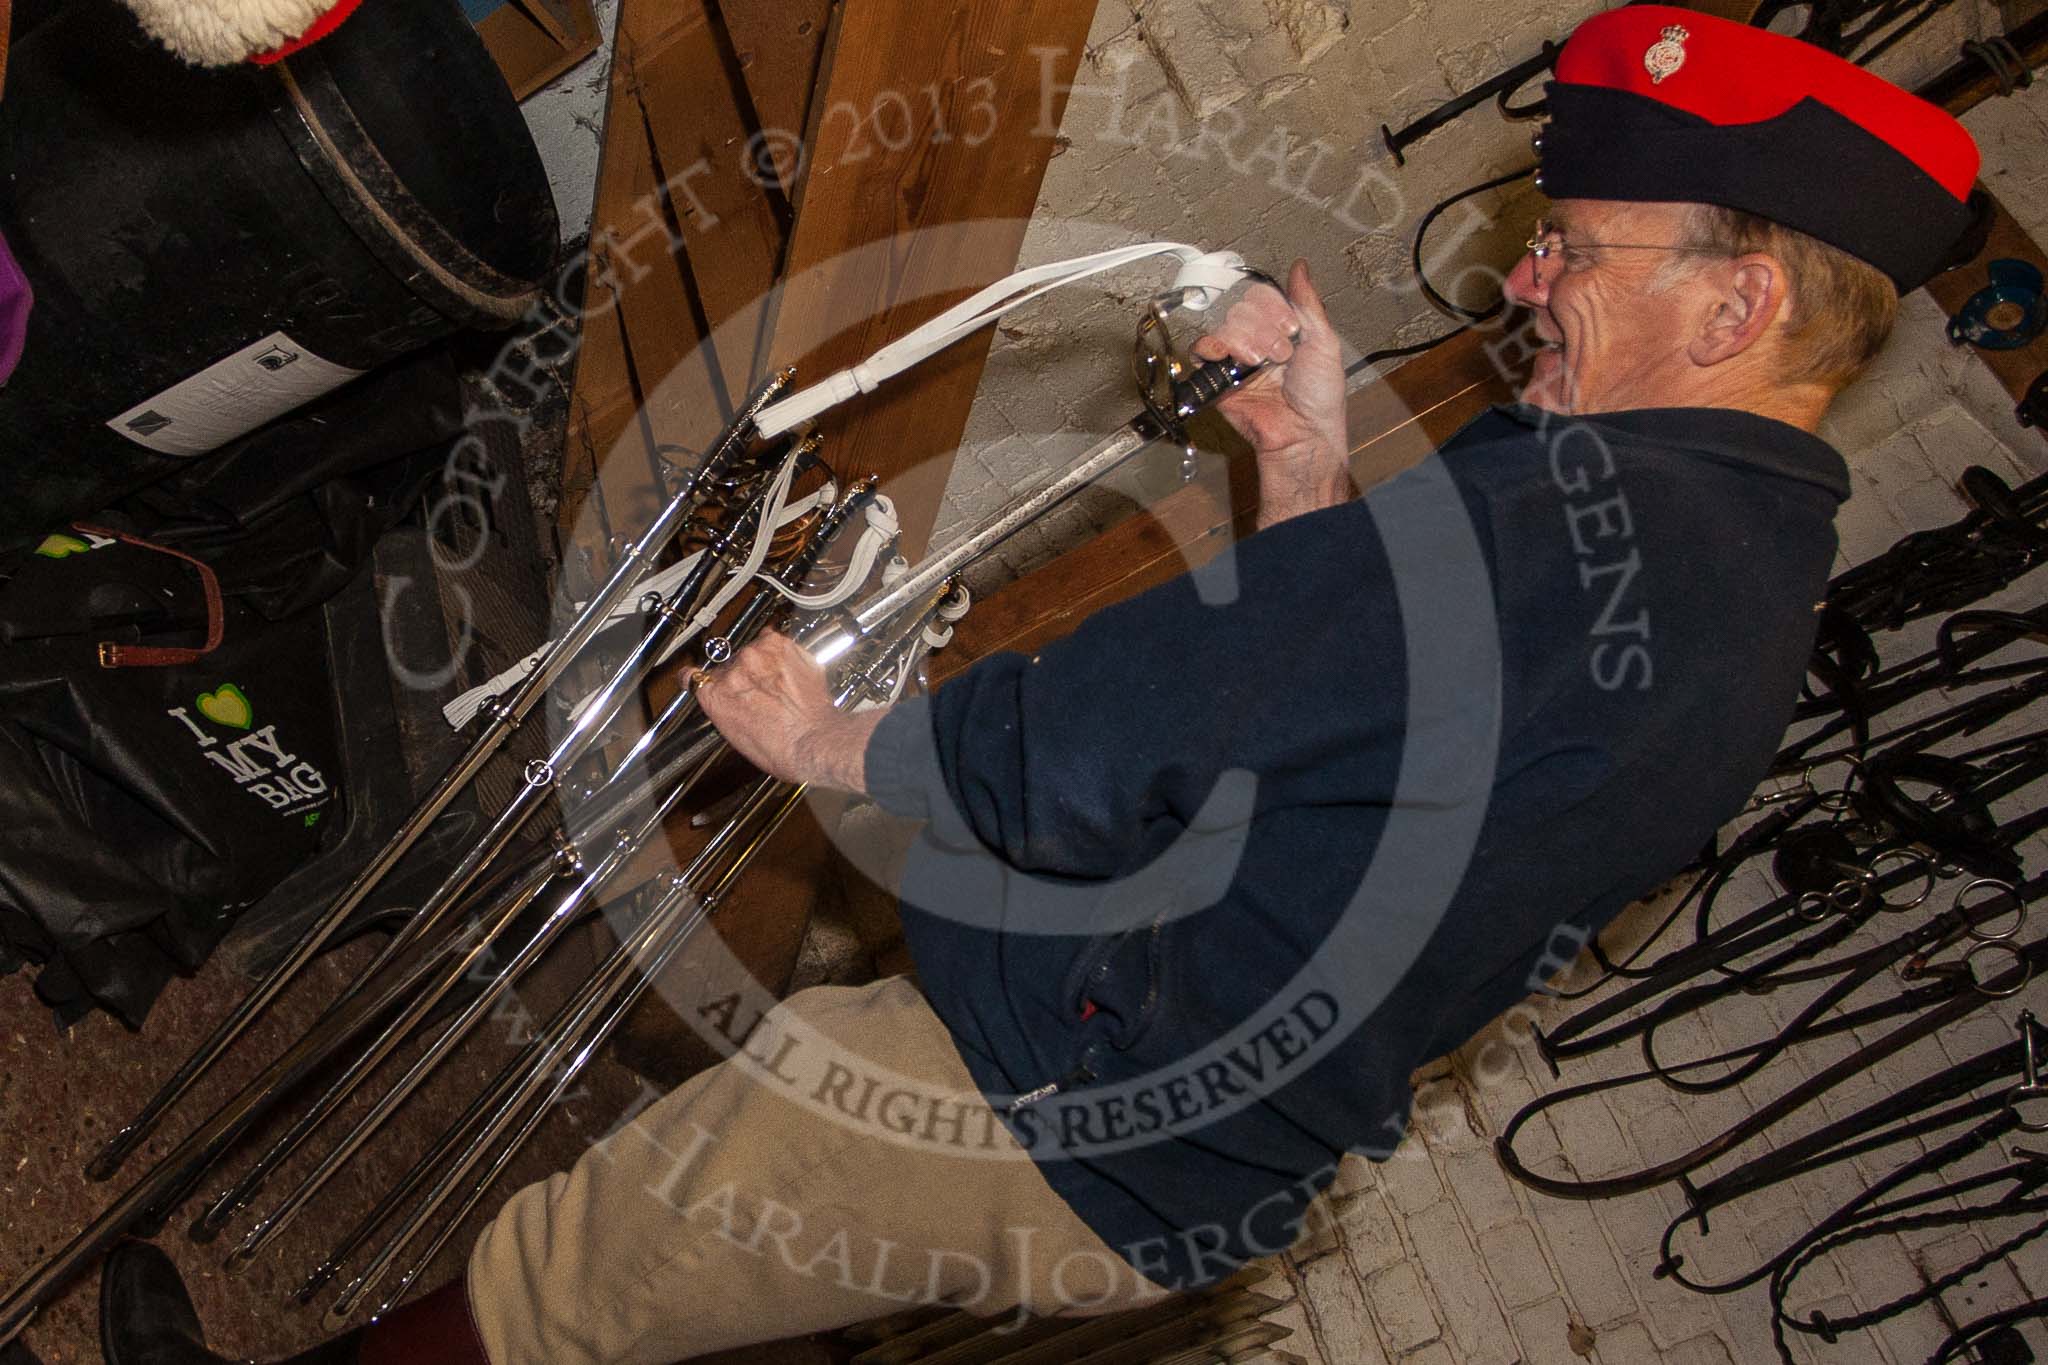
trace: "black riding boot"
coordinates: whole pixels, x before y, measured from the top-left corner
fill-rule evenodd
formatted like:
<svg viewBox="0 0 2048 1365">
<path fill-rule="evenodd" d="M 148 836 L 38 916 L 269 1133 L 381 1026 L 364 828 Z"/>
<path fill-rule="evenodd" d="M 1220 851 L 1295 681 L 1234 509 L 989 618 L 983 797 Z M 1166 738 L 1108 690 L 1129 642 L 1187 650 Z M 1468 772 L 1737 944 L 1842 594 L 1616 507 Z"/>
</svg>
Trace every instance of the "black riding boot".
<svg viewBox="0 0 2048 1365">
<path fill-rule="evenodd" d="M 105 1365 L 230 1365 L 226 1358 L 207 1350 L 197 1314 L 172 1261 L 149 1243 L 129 1242 L 116 1249 L 104 1266 L 101 1290 L 101 1337 Z M 469 1314 L 464 1284 L 459 1280 L 373 1324 L 295 1355 L 277 1365 L 478 1365 L 489 1365 Z"/>
</svg>

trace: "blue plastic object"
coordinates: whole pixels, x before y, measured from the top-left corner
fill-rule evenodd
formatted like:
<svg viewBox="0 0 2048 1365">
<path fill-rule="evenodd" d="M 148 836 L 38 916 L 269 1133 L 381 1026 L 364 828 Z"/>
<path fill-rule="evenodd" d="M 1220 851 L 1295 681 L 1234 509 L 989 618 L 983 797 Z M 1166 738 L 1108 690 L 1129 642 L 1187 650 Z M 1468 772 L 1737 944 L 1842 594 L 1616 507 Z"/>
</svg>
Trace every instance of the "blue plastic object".
<svg viewBox="0 0 2048 1365">
<path fill-rule="evenodd" d="M 1971 297 L 1949 323 L 1947 331 L 1952 344 L 1968 343 L 1990 351 L 2022 348 L 2048 328 L 2048 297 L 2044 297 L 2042 272 L 2026 261 L 2001 257 L 1988 265 L 1990 283 Z M 2009 325 L 1995 325 L 1993 312 L 2000 312 L 1998 320 Z"/>
</svg>

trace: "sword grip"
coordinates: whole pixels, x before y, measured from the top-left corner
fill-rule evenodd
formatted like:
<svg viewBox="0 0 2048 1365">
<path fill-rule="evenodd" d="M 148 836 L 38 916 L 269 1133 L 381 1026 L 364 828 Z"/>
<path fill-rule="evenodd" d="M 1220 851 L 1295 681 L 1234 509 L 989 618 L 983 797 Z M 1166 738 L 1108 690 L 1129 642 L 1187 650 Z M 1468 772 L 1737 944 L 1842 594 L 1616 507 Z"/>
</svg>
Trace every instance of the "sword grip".
<svg viewBox="0 0 2048 1365">
<path fill-rule="evenodd" d="M 1174 385 L 1176 415 L 1182 418 L 1190 417 L 1205 409 L 1229 392 L 1239 387 L 1262 369 L 1262 365 L 1241 365 L 1234 360 L 1207 362 Z"/>
</svg>

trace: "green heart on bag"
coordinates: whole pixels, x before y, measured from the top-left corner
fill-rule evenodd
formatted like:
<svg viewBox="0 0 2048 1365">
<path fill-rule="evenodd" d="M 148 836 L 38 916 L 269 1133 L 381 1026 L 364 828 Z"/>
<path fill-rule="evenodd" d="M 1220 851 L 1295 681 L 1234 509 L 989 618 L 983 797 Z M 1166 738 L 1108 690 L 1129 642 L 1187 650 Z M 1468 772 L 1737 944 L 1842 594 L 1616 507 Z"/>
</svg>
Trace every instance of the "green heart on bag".
<svg viewBox="0 0 2048 1365">
<path fill-rule="evenodd" d="M 200 694 L 195 701 L 199 711 L 208 718 L 226 726 L 246 730 L 251 728 L 253 721 L 253 708 L 245 695 L 235 684 L 224 684 L 213 692 Z"/>
<path fill-rule="evenodd" d="M 94 548 L 85 541 L 73 536 L 62 534 L 52 534 L 45 537 L 35 552 L 39 556 L 60 560 L 68 557 L 73 554 L 86 552 Z"/>
</svg>

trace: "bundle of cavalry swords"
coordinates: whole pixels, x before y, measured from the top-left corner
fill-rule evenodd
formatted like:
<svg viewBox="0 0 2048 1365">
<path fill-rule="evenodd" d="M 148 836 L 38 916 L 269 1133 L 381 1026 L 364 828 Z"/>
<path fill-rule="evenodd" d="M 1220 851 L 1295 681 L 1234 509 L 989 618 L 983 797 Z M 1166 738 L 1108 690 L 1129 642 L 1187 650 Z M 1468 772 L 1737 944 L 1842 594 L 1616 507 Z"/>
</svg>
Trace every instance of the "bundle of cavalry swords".
<svg viewBox="0 0 2048 1365">
<path fill-rule="evenodd" d="M 571 927 L 620 894 L 635 856 L 732 755 L 698 710 L 693 677 L 648 719 L 640 710 L 643 685 L 680 650 L 713 667 L 766 628 L 791 632 L 826 669 L 838 707 L 867 707 L 895 699 L 967 608 L 958 573 L 1029 522 L 1160 439 L 1186 442 L 1185 420 L 1245 380 L 1253 368 L 1196 362 L 1175 351 L 1164 321 L 1174 307 L 1206 308 L 1247 273 L 1237 256 L 1151 242 L 1027 270 L 982 291 L 853 369 L 788 397 L 790 370 L 766 380 L 697 462 L 673 481 L 670 498 L 559 637 L 450 710 L 451 721 L 476 728 L 470 747 L 309 930 L 90 1163 L 95 1178 L 110 1178 L 341 929 L 542 701 L 563 691 L 600 636 L 629 632 L 630 645 L 566 711 L 547 756 L 530 761 L 512 800 L 307 1031 L 183 1137 L 94 1221 L 0 1299 L 0 1345 L 125 1235 L 161 1226 L 255 1130 L 338 1068 L 240 1178 L 205 1203 L 191 1227 L 196 1238 L 214 1238 L 257 1202 L 267 1181 L 410 1043 L 417 1054 L 291 1189 L 259 1215 L 227 1257 L 230 1268 L 247 1263 L 293 1221 Z M 1053 287 L 1164 254 L 1182 263 L 1174 288 L 1154 300 L 1139 328 L 1136 364 L 1145 409 L 1075 465 L 965 539 L 913 569 L 894 552 L 895 512 L 869 479 L 840 492 L 801 427 Z M 328 1324 L 394 1305 L 571 1086 L 596 1051 L 713 911 L 803 796 L 801 787 L 757 775 L 687 865 L 640 888 L 612 953 L 305 1279 L 302 1302 L 340 1280 Z M 560 830 L 538 835 L 540 813 L 553 807 Z M 615 736 L 625 755 L 598 761 Z"/>
</svg>

